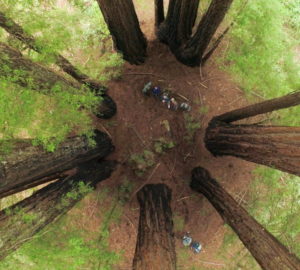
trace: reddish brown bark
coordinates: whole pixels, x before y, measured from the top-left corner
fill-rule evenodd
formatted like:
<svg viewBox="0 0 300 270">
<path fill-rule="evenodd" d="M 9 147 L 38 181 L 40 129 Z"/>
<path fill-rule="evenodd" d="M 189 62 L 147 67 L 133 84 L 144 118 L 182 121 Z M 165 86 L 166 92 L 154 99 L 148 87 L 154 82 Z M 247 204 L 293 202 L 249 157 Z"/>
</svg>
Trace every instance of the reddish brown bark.
<svg viewBox="0 0 300 270">
<path fill-rule="evenodd" d="M 151 269 L 160 270 L 176 270 L 176 262 L 175 245 L 173 237 L 173 229 L 172 212 L 170 207 L 171 195 L 171 190 L 166 185 L 160 184 L 155 185 L 146 185 L 143 189 L 138 192 L 137 196 L 140 207 L 140 212 L 138 236 L 133 263 L 133 270 L 147 270 Z"/>
<path fill-rule="evenodd" d="M 220 123 L 208 126 L 206 133 L 205 142 L 207 148 L 213 155 L 218 156 L 229 155 L 237 157 L 253 162 L 261 164 L 287 172 L 300 176 L 300 127 L 282 127 L 270 126 L 248 125 L 234 125 Z"/>
<path fill-rule="evenodd" d="M 70 138 L 61 144 L 55 152 L 51 153 L 44 150 L 40 147 L 34 146 L 28 142 L 24 141 L 15 142 L 15 150 L 11 153 L 1 157 L 0 166 L 0 198 L 43 183 L 60 176 L 61 173 L 82 163 L 97 158 L 102 158 L 108 155 L 114 149 L 108 136 L 102 132 L 96 131 L 95 141 L 97 146 L 93 147 L 89 146 L 87 138 L 83 137 L 76 137 Z"/>
<path fill-rule="evenodd" d="M 133 5 L 132 0 L 97 0 L 98 3 L 111 34 L 114 42 L 115 48 L 123 54 L 124 59 L 133 64 L 140 64 L 144 62 L 146 56 L 146 52 L 147 42 L 140 28 L 137 16 Z"/>
<path fill-rule="evenodd" d="M 228 123 L 255 116 L 261 114 L 268 113 L 273 111 L 295 106 L 300 104 L 300 91 L 297 91 L 282 97 L 277 98 L 265 101 L 234 110 L 229 112 L 213 118 L 212 122 L 219 121 Z"/>
<path fill-rule="evenodd" d="M 253 218 L 248 214 L 246 210 L 239 205 L 210 175 L 208 171 L 202 168 L 198 167 L 193 169 L 192 176 L 191 188 L 196 191 L 201 193 L 206 197 L 219 213 L 226 223 L 228 223 L 237 234 L 247 248 L 263 269 L 268 270 L 300 270 L 300 261 L 295 255 L 291 253 L 271 234 Z"/>
<path fill-rule="evenodd" d="M 114 162 L 110 161 L 104 161 L 100 163 L 93 161 L 88 162 L 88 163 L 80 165 L 76 174 L 51 184 L 38 191 L 28 198 L 0 212 L 0 259 L 2 259 L 28 241 L 37 233 L 54 220 L 64 214 L 86 195 L 86 193 L 82 193 L 78 187 L 78 183 L 81 182 L 86 186 L 95 187 L 98 182 L 109 177 L 114 167 Z M 73 192 L 73 196 L 67 196 L 68 192 Z"/>
</svg>

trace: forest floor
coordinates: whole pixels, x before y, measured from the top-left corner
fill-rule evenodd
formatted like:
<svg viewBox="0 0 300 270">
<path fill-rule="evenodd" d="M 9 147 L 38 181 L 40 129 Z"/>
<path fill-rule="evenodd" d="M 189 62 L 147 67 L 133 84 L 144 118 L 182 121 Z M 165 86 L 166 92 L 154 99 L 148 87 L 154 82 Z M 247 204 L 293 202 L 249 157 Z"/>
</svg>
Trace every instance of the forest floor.
<svg viewBox="0 0 300 270">
<path fill-rule="evenodd" d="M 99 184 L 98 191 L 109 188 L 112 197 L 117 195 L 117 189 L 127 180 L 131 186 L 131 192 L 122 208 L 120 221 L 110 225 L 110 248 L 115 251 L 122 252 L 122 261 L 115 269 L 130 270 L 135 249 L 139 214 L 139 209 L 135 194 L 143 185 L 151 183 L 164 183 L 172 189 L 172 207 L 174 218 L 176 241 L 176 249 L 178 257 L 178 269 L 230 269 L 230 260 L 224 261 L 219 255 L 219 249 L 222 244 L 225 230 L 224 223 L 217 212 L 203 196 L 192 191 L 189 186 L 192 169 L 197 166 L 201 166 L 209 170 L 213 177 L 219 181 L 235 198 L 243 204 L 247 198 L 247 191 L 252 178 L 251 172 L 255 166 L 251 163 L 231 157 L 214 157 L 206 149 L 203 142 L 205 130 L 210 119 L 214 116 L 248 104 L 244 94 L 231 80 L 227 74 L 219 69 L 217 64 L 211 59 L 203 69 L 187 67 L 178 62 L 165 45 L 155 41 L 151 20 L 146 20 L 142 13 L 143 18 L 141 22 L 142 28 L 148 39 L 148 56 L 146 61 L 142 66 L 126 65 L 121 79 L 109 83 L 109 93 L 117 103 L 118 114 L 108 121 L 96 121 L 97 127 L 106 132 L 111 136 L 116 149 L 110 158 L 119 162 L 117 170 L 113 173 L 112 177 Z M 170 111 L 162 104 L 153 98 L 144 96 L 140 91 L 149 80 L 162 88 L 167 88 L 186 97 L 192 105 L 192 111 L 186 113 Z M 189 231 L 192 237 L 203 245 L 203 251 L 197 255 L 182 247 L 181 240 L 183 233 Z M 148 157 L 145 171 L 142 176 L 137 176 L 135 172 L 135 166 L 141 164 L 133 164 L 132 157 L 138 155 L 139 159 L 138 163 L 143 163 L 143 154 L 145 150 L 153 153 L 155 157 Z M 161 138 L 168 142 L 173 142 L 175 146 L 158 154 L 155 150 L 155 143 Z M 89 221 L 93 223 L 93 216 Z"/>
</svg>

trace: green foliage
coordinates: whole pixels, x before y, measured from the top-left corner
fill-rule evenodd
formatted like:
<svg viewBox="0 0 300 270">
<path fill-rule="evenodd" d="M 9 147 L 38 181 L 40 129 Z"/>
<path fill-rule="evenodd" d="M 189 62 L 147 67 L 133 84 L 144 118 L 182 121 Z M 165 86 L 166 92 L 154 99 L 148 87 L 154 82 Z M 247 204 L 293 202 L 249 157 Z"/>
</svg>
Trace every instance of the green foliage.
<svg viewBox="0 0 300 270">
<path fill-rule="evenodd" d="M 13 4 L 9 0 L 4 0 L 3 7 L 3 11 L 7 14 L 23 27 L 27 33 L 33 35 L 42 51 L 42 53 L 38 54 L 29 50 L 23 51 L 34 59 L 46 63 L 53 63 L 55 53 L 60 53 L 64 55 L 76 66 L 91 76 L 106 81 L 114 77 L 119 77 L 122 71 L 123 61 L 121 55 L 117 54 L 112 48 L 112 41 L 105 22 L 96 1 L 77 0 L 67 1 L 58 1 L 48 0 L 44 1 L 34 0 L 15 0 Z"/>
<path fill-rule="evenodd" d="M 245 1 L 235 1 L 231 10 L 231 17 L 235 18 L 236 23 L 230 32 L 230 42 L 225 59 L 227 64 L 225 67 L 248 94 L 254 91 L 266 98 L 271 98 L 281 96 L 299 89 L 300 85 L 300 65 L 296 62 L 295 51 L 295 45 L 299 43 L 299 35 L 297 40 L 294 34 L 299 28 L 299 1 L 267 0 L 253 0 L 248 2 L 245 8 L 241 11 L 241 4 Z M 296 115 L 300 113 L 300 108 L 294 108 L 281 113 L 279 122 L 292 125 L 300 122 Z"/>
<path fill-rule="evenodd" d="M 133 153 L 130 157 L 130 162 L 135 172 L 138 176 L 142 176 L 145 172 L 155 164 L 155 156 L 153 152 L 149 150 L 144 150 L 142 153 L 134 154 Z"/>
<path fill-rule="evenodd" d="M 81 223 L 83 212 L 75 212 L 60 219 L 55 223 L 50 225 L 44 230 L 33 237 L 31 241 L 26 243 L 16 251 L 0 262 L 0 270 L 38 270 L 42 269 L 55 270 L 62 270 L 66 269 L 70 270 L 89 269 L 112 270 L 116 264 L 121 260 L 121 254 L 110 250 L 109 245 L 109 225 L 119 220 L 121 213 L 119 208 L 111 201 L 110 190 L 105 190 L 97 194 L 92 194 L 96 200 L 110 200 L 109 206 L 99 213 L 103 221 L 99 227 L 92 231 L 82 228 Z M 74 198 L 79 194 L 85 194 L 90 191 L 90 187 L 79 183 L 76 188 L 77 192 L 72 192 L 67 196 Z"/>
<path fill-rule="evenodd" d="M 12 147 L 9 141 L 20 138 L 33 138 L 33 145 L 41 145 L 49 151 L 54 151 L 58 144 L 65 140 L 69 133 L 76 128 L 78 134 L 85 134 L 89 137 L 93 136 L 92 129 L 92 121 L 86 112 L 92 112 L 96 110 L 97 105 L 100 103 L 100 99 L 89 92 L 85 92 L 71 93 L 62 89 L 58 85 L 51 89 L 51 94 L 46 96 L 33 90 L 21 87 L 14 83 L 15 77 L 7 79 L 1 79 L 0 84 L 0 139 L 0 151 L 3 155 L 10 151 Z M 85 106 L 85 111 L 79 109 L 81 106 Z"/>
<path fill-rule="evenodd" d="M 161 154 L 168 150 L 169 149 L 171 149 L 175 147 L 175 143 L 173 141 L 165 139 L 166 138 L 160 137 L 162 138 L 157 139 L 154 144 L 154 148 L 156 153 Z"/>
<path fill-rule="evenodd" d="M 73 186 L 72 190 L 67 193 L 66 194 L 66 195 L 61 198 L 61 200 L 60 204 L 56 207 L 60 208 L 64 208 L 69 206 L 72 201 L 77 200 L 78 200 L 83 197 L 87 194 L 93 191 L 93 189 L 90 185 L 86 184 L 82 181 L 76 182 Z"/>
<path fill-rule="evenodd" d="M 184 228 L 185 224 L 184 219 L 182 216 L 176 214 L 176 216 L 175 214 L 173 218 L 174 226 L 174 230 L 175 232 L 179 231 L 177 232 L 182 232 Z"/>
<path fill-rule="evenodd" d="M 199 120 L 195 118 L 189 113 L 184 113 L 185 125 L 187 133 L 188 134 L 184 137 L 186 140 L 187 141 L 192 142 L 193 139 L 196 132 L 201 126 L 201 124 Z"/>
<path fill-rule="evenodd" d="M 125 178 L 122 184 L 119 186 L 118 191 L 119 202 L 123 205 L 129 201 L 130 197 L 134 187 L 134 184 L 131 182 L 125 177 Z"/>
</svg>

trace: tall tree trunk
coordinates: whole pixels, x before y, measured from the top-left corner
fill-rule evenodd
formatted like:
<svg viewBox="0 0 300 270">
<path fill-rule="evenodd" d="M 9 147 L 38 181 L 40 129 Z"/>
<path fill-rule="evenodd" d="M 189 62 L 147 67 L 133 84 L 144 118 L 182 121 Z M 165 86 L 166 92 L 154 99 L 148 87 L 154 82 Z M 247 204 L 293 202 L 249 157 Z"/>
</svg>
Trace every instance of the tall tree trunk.
<svg viewBox="0 0 300 270">
<path fill-rule="evenodd" d="M 44 49 L 42 45 L 38 44 L 34 37 L 26 33 L 21 26 L 16 23 L 4 13 L 0 11 L 0 27 L 4 28 L 6 31 L 21 41 L 25 44 L 31 49 L 39 53 L 42 53 Z M 57 65 L 65 72 L 82 84 L 85 84 L 90 87 L 96 90 L 101 91 L 106 91 L 107 89 L 98 81 L 89 77 L 74 66 L 65 58 L 61 55 L 55 52 L 52 56 L 54 57 Z"/>
<path fill-rule="evenodd" d="M 163 0 L 155 0 L 155 25 L 156 29 L 158 28 L 160 24 L 164 21 L 165 18 L 164 13 L 164 4 Z"/>
<path fill-rule="evenodd" d="M 145 270 L 149 269 L 162 270 L 176 270 L 176 262 L 175 245 L 173 237 L 173 227 L 172 214 L 170 206 L 171 196 L 171 190 L 166 185 L 160 184 L 155 185 L 147 185 L 138 192 L 137 196 L 140 207 L 140 212 L 138 236 L 135 253 L 133 261 L 133 270 Z"/>
<path fill-rule="evenodd" d="M 142 64 L 145 60 L 146 54 L 147 42 L 140 28 L 138 20 L 132 0 L 97 0 L 98 3 L 111 34 L 112 35 L 115 47 L 118 51 L 122 52 L 124 59 L 133 64 Z"/>
<path fill-rule="evenodd" d="M 282 127 L 270 126 L 248 125 L 240 125 L 220 124 L 215 126 L 211 125 L 207 128 L 205 139 L 205 143 L 207 148 L 213 155 L 218 156 L 230 155 L 244 159 L 256 163 L 261 164 L 300 176 L 300 127 Z"/>
<path fill-rule="evenodd" d="M 24 141 L 16 142 L 15 149 L 10 154 L 1 157 L 0 164 L 0 198 L 37 185 L 50 180 L 52 176 L 57 177 L 62 172 L 77 166 L 79 164 L 93 159 L 106 157 L 114 148 L 108 136 L 100 131 L 96 131 L 95 139 L 96 143 L 96 147 L 91 147 L 86 137 L 73 137 L 60 144 L 60 145 L 54 153 L 47 152 L 38 146 L 33 146 L 28 142 Z"/>
<path fill-rule="evenodd" d="M 212 0 L 212 1 L 207 11 L 201 20 L 199 24 L 196 32 L 194 36 L 185 43 L 182 47 L 178 49 L 175 55 L 179 61 L 189 66 L 198 66 L 201 64 L 202 58 L 205 52 L 208 47 L 211 40 L 217 29 L 223 20 L 233 1 L 234 0 Z"/>
<path fill-rule="evenodd" d="M 183 43 L 187 41 L 190 37 L 192 33 L 192 30 L 196 20 L 199 3 L 199 0 L 170 0 L 166 19 L 160 26 L 157 34 L 159 39 L 163 42 L 168 44 L 173 53 L 177 51 Z"/>
<path fill-rule="evenodd" d="M 11 79 L 12 78 L 17 83 L 24 87 L 30 87 L 31 89 L 39 91 L 47 94 L 51 92 L 51 88 L 58 86 L 65 90 L 68 90 L 75 93 L 81 88 L 81 84 L 75 81 L 73 82 L 67 80 L 62 76 L 55 72 L 45 67 L 26 58 L 18 51 L 1 42 L 0 43 L 0 76 Z M 103 118 L 109 118 L 116 113 L 116 106 L 114 102 L 108 95 L 99 93 L 99 95 L 103 97 L 104 101 L 99 107 L 97 116 Z"/>
<path fill-rule="evenodd" d="M 114 167 L 114 162 L 110 161 L 104 161 L 100 163 L 92 161 L 87 163 L 80 165 L 76 174 L 65 179 L 51 184 L 38 191 L 28 198 L 0 212 L 0 259 L 2 259 L 9 254 L 31 239 L 31 237 L 37 233 L 54 220 L 64 214 L 75 205 L 75 203 L 82 199 L 86 194 L 80 186 L 79 182 L 94 188 L 98 182 L 109 177 Z M 68 196 L 68 194 L 72 194 L 72 196 Z"/>
<path fill-rule="evenodd" d="M 232 228 L 263 269 L 268 270 L 300 270 L 300 261 L 295 255 L 291 253 L 272 235 L 243 209 L 214 179 L 212 179 L 208 171 L 202 168 L 198 167 L 192 170 L 192 177 L 191 188 L 196 191 L 202 193 L 216 209 L 221 216 Z"/>
<path fill-rule="evenodd" d="M 300 91 L 286 95 L 285 96 L 273 99 L 251 105 L 235 110 L 229 112 L 213 118 L 212 122 L 219 121 L 225 122 L 228 123 L 255 116 L 257 115 L 266 113 L 298 105 L 300 104 Z"/>
</svg>

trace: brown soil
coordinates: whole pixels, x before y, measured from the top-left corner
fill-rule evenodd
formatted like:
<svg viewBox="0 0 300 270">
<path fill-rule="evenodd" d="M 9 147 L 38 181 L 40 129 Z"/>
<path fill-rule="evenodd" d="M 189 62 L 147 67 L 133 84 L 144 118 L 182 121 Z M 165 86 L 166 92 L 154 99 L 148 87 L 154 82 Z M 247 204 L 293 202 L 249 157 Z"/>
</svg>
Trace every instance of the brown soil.
<svg viewBox="0 0 300 270">
<path fill-rule="evenodd" d="M 174 215 L 184 218 L 185 223 L 184 228 L 181 232 L 177 232 L 176 246 L 178 250 L 182 248 L 180 239 L 184 231 L 191 231 L 192 236 L 203 244 L 203 252 L 197 256 L 192 254 L 187 265 L 179 265 L 179 269 L 190 269 L 189 265 L 202 265 L 213 269 L 225 267 L 223 262 L 215 258 L 217 251 L 223 240 L 224 229 L 222 220 L 214 209 L 203 196 L 195 193 L 189 188 L 190 174 L 192 169 L 196 166 L 201 166 L 209 170 L 214 177 L 223 184 L 230 193 L 237 197 L 245 193 L 251 180 L 251 172 L 254 167 L 251 163 L 238 159 L 229 157 L 215 158 L 205 148 L 203 141 L 205 129 L 210 119 L 214 116 L 246 104 L 248 104 L 243 94 L 217 66 L 211 62 L 203 69 L 187 67 L 177 62 L 166 46 L 154 41 L 149 43 L 147 62 L 139 67 L 126 64 L 123 78 L 109 84 L 110 94 L 116 102 L 118 107 L 118 114 L 108 122 L 98 122 L 98 128 L 109 132 L 116 147 L 116 151 L 110 158 L 118 161 L 120 165 L 111 178 L 100 184 L 99 189 L 108 186 L 113 189 L 121 184 L 126 178 L 135 183 L 135 188 L 132 194 L 132 200 L 126 204 L 121 222 L 111 227 L 110 239 L 112 249 L 124 251 L 124 261 L 117 269 L 131 269 L 131 265 L 135 248 L 139 213 L 135 193 L 140 187 L 147 183 L 165 183 L 172 189 L 173 197 L 172 207 Z M 193 108 L 190 114 L 201 123 L 201 127 L 191 141 L 184 138 L 187 134 L 186 123 L 182 113 L 170 111 L 157 101 L 146 97 L 140 92 L 147 81 L 151 81 L 156 85 L 168 88 L 188 98 L 192 103 Z M 135 153 L 140 153 L 147 149 L 153 151 L 154 140 L 162 137 L 176 142 L 176 147 L 156 156 L 156 164 L 141 177 L 136 176 L 130 162 L 130 156 Z M 162 124 L 164 120 L 168 121 L 171 129 L 170 133 Z M 205 106 L 209 111 L 204 114 L 199 114 L 199 109 Z"/>
<path fill-rule="evenodd" d="M 191 265 L 197 266 L 197 269 L 207 268 L 216 269 L 222 269 L 228 265 L 217 256 L 218 249 L 222 243 L 224 234 L 224 223 L 216 211 L 203 196 L 192 191 L 189 187 L 191 171 L 195 166 L 201 166 L 209 170 L 214 177 L 225 186 L 230 193 L 237 198 L 245 196 L 251 179 L 251 175 L 254 165 L 248 162 L 231 157 L 216 158 L 207 151 L 203 143 L 204 132 L 210 119 L 214 116 L 247 104 L 244 94 L 211 59 L 203 69 L 187 67 L 178 62 L 165 45 L 153 40 L 148 44 L 148 57 L 145 64 L 138 66 L 126 64 L 122 79 L 109 83 L 109 93 L 117 103 L 118 109 L 117 115 L 110 120 L 97 122 L 97 127 L 109 133 L 117 150 L 109 158 L 119 161 L 119 166 L 110 179 L 105 180 L 98 187 L 99 191 L 106 187 L 115 190 L 126 178 L 135 184 L 134 191 L 130 195 L 132 199 L 125 205 L 120 223 L 110 226 L 110 246 L 112 250 L 123 252 L 123 261 L 116 269 L 130 270 L 135 249 L 139 214 L 136 192 L 142 186 L 149 183 L 164 183 L 172 189 L 172 204 L 173 214 L 184 219 L 184 228 L 176 233 L 176 243 L 177 255 L 182 251 L 181 239 L 183 232 L 189 231 L 194 238 L 202 243 L 203 249 L 200 255 L 195 255 L 191 252 L 184 265 L 181 258 L 178 263 L 178 269 L 191 269 Z M 187 135 L 186 122 L 182 112 L 176 112 L 170 111 L 157 101 L 152 98 L 144 97 L 141 90 L 147 81 L 151 81 L 156 85 L 167 88 L 188 98 L 192 104 L 192 111 L 188 113 L 201 124 L 201 128 L 196 132 L 194 138 L 190 140 L 183 138 Z M 140 153 L 147 149 L 153 151 L 154 140 L 161 137 L 176 142 L 176 147 L 161 154 L 156 154 L 155 163 L 141 178 L 135 175 L 130 160 L 131 154 Z M 152 18 L 147 18 L 145 10 L 138 13 L 142 28 L 148 39 L 154 39 Z M 170 123 L 170 132 L 163 125 L 164 119 Z M 209 108 L 207 113 L 201 114 L 199 110 L 204 107 Z"/>
</svg>

